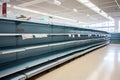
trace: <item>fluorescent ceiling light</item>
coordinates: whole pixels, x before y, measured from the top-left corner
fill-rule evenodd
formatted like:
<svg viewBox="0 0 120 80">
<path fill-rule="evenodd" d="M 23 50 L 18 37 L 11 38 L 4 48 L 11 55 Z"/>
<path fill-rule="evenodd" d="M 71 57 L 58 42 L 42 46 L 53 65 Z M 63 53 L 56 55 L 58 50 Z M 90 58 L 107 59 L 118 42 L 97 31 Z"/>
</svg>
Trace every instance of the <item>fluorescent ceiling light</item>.
<svg viewBox="0 0 120 80">
<path fill-rule="evenodd" d="M 54 4 L 59 5 L 57 6 L 61 5 L 61 2 L 57 0 L 54 0 Z"/>
<path fill-rule="evenodd" d="M 81 0 L 82 3 L 86 3 L 90 1 L 88 0 Z"/>
<path fill-rule="evenodd" d="M 78 10 L 74 8 L 73 10 L 74 12 L 78 12 Z"/>
<path fill-rule="evenodd" d="M 92 3 L 88 2 L 87 3 L 83 3 L 86 5 L 91 8 L 94 7 L 95 7 L 97 6 Z"/>
<path fill-rule="evenodd" d="M 76 0 L 79 2 L 91 9 L 97 13 L 110 20 L 115 20 L 113 18 L 109 16 L 108 18 L 108 14 L 104 12 L 105 11 L 100 12 L 101 9 L 94 4 L 89 0 Z"/>
</svg>

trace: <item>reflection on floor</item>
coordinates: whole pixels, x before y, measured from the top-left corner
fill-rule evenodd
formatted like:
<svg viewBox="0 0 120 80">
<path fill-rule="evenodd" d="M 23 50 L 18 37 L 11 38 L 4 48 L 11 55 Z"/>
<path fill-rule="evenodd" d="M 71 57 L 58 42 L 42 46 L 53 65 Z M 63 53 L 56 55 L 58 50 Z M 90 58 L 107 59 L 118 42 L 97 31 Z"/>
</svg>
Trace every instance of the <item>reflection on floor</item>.
<svg viewBox="0 0 120 80">
<path fill-rule="evenodd" d="M 86 55 L 76 59 L 62 66 L 61 67 L 49 72 L 50 73 L 47 73 L 41 76 L 37 75 L 36 77 L 32 78 L 32 80 L 120 80 L 120 44 L 111 44 L 109 45 L 104 47 L 89 53 Z"/>
</svg>

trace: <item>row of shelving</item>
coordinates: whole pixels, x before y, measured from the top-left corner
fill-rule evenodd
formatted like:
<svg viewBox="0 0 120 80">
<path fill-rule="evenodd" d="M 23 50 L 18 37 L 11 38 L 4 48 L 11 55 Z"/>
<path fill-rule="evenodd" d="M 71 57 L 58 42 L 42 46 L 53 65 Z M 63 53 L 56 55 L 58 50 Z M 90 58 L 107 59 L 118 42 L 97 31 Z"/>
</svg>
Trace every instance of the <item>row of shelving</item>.
<svg viewBox="0 0 120 80">
<path fill-rule="evenodd" d="M 37 65 L 50 61 L 64 56 L 70 54 L 74 53 L 72 52 L 81 51 L 82 53 L 83 50 L 87 51 L 85 50 L 91 48 L 90 50 L 92 50 L 92 46 L 93 47 L 100 45 L 106 44 L 108 42 L 100 42 L 102 43 L 97 43 L 83 47 L 79 47 L 71 49 L 69 49 L 59 52 L 54 52 L 53 54 L 53 52 L 46 55 L 45 54 L 40 56 L 35 56 L 33 57 L 20 60 L 11 62 L 12 63 L 5 64 L 1 66 L 0 67 L 0 77 L 2 77 L 15 73 L 19 71 L 24 70 L 28 68 L 30 68 Z M 78 55 L 76 54 L 75 54 L 73 55 Z"/>
<path fill-rule="evenodd" d="M 108 44 L 109 39 L 109 35 L 107 32 L 95 30 L 88 29 L 78 28 L 67 26 L 63 26 L 50 24 L 46 24 L 30 22 L 15 20 L 4 19 L 0 19 L 0 62 L 0 78 L 2 78 L 1 80 L 5 80 L 3 78 L 7 78 L 6 80 L 17 80 L 26 79 L 32 76 L 50 68 L 57 65 L 62 63 L 68 60 L 78 56 L 86 53 L 87 52 L 102 46 Z M 79 53 L 74 53 L 77 52 L 80 51 Z M 15 76 L 17 77 L 12 77 Z"/>
<path fill-rule="evenodd" d="M 54 46 L 59 45 L 63 45 L 71 43 L 77 43 L 75 42 L 80 43 L 84 42 L 85 43 L 86 42 L 99 40 L 106 39 L 104 38 L 96 38 L 98 39 L 93 39 L 79 40 L 69 41 L 61 42 L 53 43 L 41 45 L 31 46 L 19 48 L 13 49 L 0 50 L 0 54 L 6 54 L 11 53 L 24 51 L 32 49 L 42 48 L 43 47 Z"/>
<path fill-rule="evenodd" d="M 28 71 L 23 71 L 23 72 L 25 75 L 24 76 L 24 80 L 32 77 L 32 76 L 36 76 L 35 75 L 44 71 L 58 65 L 67 61 L 74 58 L 86 53 L 95 49 L 99 48 L 108 44 L 109 43 L 104 43 L 104 44 L 94 47 L 90 48 L 87 48 L 87 50 L 82 51 L 78 53 L 65 57 L 64 57 L 61 59 L 59 59 L 56 61 L 49 63 L 49 65 L 45 64 L 47 65 L 37 66 L 36 68 L 27 70 Z M 19 77 L 17 76 L 16 78 L 20 79 L 20 77 Z M 12 77 L 10 78 L 14 78 L 16 77 Z M 21 79 L 22 78 L 23 78 L 22 76 Z M 23 75 L 23 74 L 22 73 L 22 75 Z M 26 78 L 26 76 L 27 76 L 27 77 Z"/>
</svg>

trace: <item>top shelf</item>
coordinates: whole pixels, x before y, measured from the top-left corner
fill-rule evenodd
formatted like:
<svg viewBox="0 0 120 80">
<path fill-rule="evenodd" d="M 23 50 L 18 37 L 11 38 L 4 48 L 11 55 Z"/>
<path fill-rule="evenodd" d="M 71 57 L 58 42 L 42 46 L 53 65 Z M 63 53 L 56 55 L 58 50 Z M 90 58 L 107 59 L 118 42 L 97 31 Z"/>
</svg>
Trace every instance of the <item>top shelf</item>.
<svg viewBox="0 0 120 80">
<path fill-rule="evenodd" d="M 6 18 L 0 17 L 0 21 L 11 21 L 17 23 L 24 23 L 37 24 L 41 24 L 50 25 L 59 26 L 63 26 L 68 28 L 79 29 L 77 30 L 81 29 L 85 31 L 85 30 L 88 31 L 97 32 L 101 32 L 107 34 L 109 34 L 107 32 L 98 30 L 89 29 L 78 27 L 69 26 L 61 25 L 52 24 L 48 23 L 44 23 L 31 21 L 24 20 L 14 19 Z"/>
</svg>

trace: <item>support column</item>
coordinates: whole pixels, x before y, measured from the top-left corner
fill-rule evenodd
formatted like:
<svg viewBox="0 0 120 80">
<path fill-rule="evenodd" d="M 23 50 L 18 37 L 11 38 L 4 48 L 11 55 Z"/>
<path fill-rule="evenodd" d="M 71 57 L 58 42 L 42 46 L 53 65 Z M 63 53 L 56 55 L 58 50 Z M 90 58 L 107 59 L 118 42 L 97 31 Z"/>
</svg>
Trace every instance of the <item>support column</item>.
<svg viewBox="0 0 120 80">
<path fill-rule="evenodd" d="M 2 16 L 2 3 L 0 1 L 0 16 Z"/>
<path fill-rule="evenodd" d="M 7 3 L 5 2 L 3 3 L 2 4 L 2 16 L 5 17 L 7 16 Z"/>
</svg>

